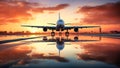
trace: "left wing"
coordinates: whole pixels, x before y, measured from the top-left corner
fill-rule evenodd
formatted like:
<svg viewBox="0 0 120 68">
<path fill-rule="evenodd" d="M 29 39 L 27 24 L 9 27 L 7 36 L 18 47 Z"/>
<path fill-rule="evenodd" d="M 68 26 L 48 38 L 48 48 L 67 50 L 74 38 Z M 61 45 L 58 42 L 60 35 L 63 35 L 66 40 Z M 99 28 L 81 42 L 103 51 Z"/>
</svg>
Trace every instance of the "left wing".
<svg viewBox="0 0 120 68">
<path fill-rule="evenodd" d="M 38 28 L 46 28 L 51 30 L 51 29 L 55 30 L 56 28 L 56 26 L 38 26 L 26 25 L 20 25 L 23 27 L 27 27 Z"/>
<path fill-rule="evenodd" d="M 69 29 L 78 28 L 94 28 L 99 27 L 100 29 L 100 26 L 65 26 L 65 29 Z"/>
</svg>

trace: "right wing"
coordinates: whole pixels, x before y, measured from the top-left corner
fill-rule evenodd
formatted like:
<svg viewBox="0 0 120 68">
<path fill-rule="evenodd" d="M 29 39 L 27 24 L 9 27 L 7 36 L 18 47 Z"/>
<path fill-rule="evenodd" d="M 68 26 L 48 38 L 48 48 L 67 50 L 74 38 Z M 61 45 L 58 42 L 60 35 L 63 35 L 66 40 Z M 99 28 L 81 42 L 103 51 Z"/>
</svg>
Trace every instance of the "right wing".
<svg viewBox="0 0 120 68">
<path fill-rule="evenodd" d="M 99 27 L 100 29 L 100 26 L 65 26 L 65 29 L 69 29 L 78 28 L 95 28 Z"/>
<path fill-rule="evenodd" d="M 21 25 L 22 27 L 26 27 L 39 28 L 46 28 L 51 30 L 55 30 L 56 28 L 56 26 L 39 26 L 27 25 Z"/>
</svg>

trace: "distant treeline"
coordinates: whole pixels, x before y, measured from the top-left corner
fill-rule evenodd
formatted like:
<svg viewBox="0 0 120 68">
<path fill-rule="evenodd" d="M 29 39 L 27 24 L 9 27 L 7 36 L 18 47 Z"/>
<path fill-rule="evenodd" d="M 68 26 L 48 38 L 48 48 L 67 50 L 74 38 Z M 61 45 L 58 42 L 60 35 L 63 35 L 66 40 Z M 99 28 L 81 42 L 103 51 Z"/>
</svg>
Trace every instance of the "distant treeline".
<svg viewBox="0 0 120 68">
<path fill-rule="evenodd" d="M 24 35 L 37 34 L 43 34 L 39 32 L 33 33 L 32 33 L 28 31 L 23 31 L 13 32 L 9 31 L 11 32 L 4 31 L 0 31 L 0 35 Z"/>
<path fill-rule="evenodd" d="M 26 35 L 39 34 L 46 34 L 51 32 L 37 32 L 33 33 L 29 31 L 23 31 L 13 32 L 9 31 L 11 32 L 4 31 L 0 31 L 0 35 Z M 116 31 L 111 31 L 108 33 L 115 34 L 120 34 L 120 31 L 118 31 L 114 30 Z M 97 33 L 91 32 L 84 32 L 82 33 L 89 34 L 95 34 Z M 105 33 L 107 32 L 102 32 Z M 73 33 L 72 31 L 71 33 Z M 79 33 L 81 33 L 80 31 Z"/>
<path fill-rule="evenodd" d="M 110 31 L 110 33 L 116 34 L 120 34 L 120 31 Z"/>
</svg>

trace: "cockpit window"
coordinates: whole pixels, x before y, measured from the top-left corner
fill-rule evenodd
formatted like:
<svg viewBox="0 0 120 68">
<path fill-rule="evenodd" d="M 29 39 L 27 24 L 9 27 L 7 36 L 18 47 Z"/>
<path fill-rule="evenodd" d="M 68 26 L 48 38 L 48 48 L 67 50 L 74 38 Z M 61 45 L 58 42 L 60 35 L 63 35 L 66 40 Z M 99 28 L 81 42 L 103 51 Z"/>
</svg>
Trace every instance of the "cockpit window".
<svg viewBox="0 0 120 68">
<path fill-rule="evenodd" d="M 59 22 L 63 22 L 63 20 L 59 20 Z"/>
</svg>

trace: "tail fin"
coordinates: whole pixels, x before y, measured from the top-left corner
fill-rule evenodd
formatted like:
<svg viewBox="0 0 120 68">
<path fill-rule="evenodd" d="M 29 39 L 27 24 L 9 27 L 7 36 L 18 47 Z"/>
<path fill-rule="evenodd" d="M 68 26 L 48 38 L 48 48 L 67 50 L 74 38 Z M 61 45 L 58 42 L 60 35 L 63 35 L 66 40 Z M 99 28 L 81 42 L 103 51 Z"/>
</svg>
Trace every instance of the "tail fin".
<svg viewBox="0 0 120 68">
<path fill-rule="evenodd" d="M 59 58 L 60 56 L 60 49 L 59 51 Z"/>
<path fill-rule="evenodd" d="M 60 11 L 59 14 L 59 21 L 61 19 L 60 15 Z"/>
</svg>

